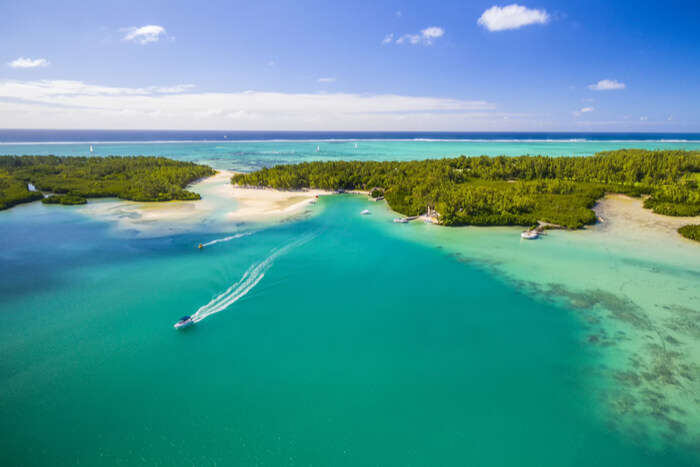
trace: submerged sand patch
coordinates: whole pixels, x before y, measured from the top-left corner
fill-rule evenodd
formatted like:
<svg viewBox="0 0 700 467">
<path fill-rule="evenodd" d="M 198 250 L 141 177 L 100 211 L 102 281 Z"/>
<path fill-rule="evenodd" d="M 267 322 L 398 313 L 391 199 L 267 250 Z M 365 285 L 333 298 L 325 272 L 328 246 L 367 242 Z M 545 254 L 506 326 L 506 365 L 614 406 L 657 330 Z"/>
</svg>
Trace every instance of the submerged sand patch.
<svg viewBox="0 0 700 467">
<path fill-rule="evenodd" d="M 257 189 L 236 187 L 230 184 L 230 179 L 234 172 L 221 170 L 212 176 L 195 183 L 187 188 L 201 195 L 201 201 L 138 202 L 111 199 L 107 200 L 92 200 L 86 205 L 80 207 L 79 211 L 103 220 L 114 222 L 117 230 L 137 232 L 141 235 L 159 235 L 186 232 L 198 227 L 205 227 L 213 231 L 233 231 L 242 223 L 277 222 L 302 213 L 318 196 L 331 193 L 320 190 L 298 191 L 283 191 L 268 189 Z"/>
</svg>

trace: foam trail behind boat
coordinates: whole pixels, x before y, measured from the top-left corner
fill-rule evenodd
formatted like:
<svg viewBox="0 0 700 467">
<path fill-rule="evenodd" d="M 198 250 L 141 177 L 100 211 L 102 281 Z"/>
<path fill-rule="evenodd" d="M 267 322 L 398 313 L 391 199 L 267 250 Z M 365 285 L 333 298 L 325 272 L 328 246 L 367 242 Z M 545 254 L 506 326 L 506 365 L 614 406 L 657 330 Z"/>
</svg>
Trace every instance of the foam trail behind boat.
<svg viewBox="0 0 700 467">
<path fill-rule="evenodd" d="M 245 272 L 239 281 L 230 286 L 229 288 L 198 309 L 191 317 L 194 322 L 198 322 L 213 314 L 223 311 L 244 296 L 261 281 L 267 271 L 278 257 L 284 254 L 293 248 L 301 245 L 311 240 L 316 235 L 307 235 L 278 249 L 273 250 L 269 256 L 262 261 L 251 265 Z"/>
<path fill-rule="evenodd" d="M 205 247 L 216 244 L 216 243 L 225 242 L 251 235 L 255 233 L 254 231 L 250 231 L 252 232 L 247 232 L 239 233 L 234 235 L 221 238 L 210 241 L 201 245 Z"/>
</svg>

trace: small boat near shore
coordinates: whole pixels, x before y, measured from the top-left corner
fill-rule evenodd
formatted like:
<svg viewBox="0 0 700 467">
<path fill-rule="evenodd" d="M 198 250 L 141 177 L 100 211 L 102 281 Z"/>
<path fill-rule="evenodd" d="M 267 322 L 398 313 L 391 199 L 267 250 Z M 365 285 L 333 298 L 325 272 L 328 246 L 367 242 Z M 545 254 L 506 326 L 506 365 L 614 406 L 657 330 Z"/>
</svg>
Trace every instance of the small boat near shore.
<svg viewBox="0 0 700 467">
<path fill-rule="evenodd" d="M 540 233 L 535 230 L 531 230 L 529 231 L 525 231 L 521 233 L 521 238 L 524 239 L 529 240 L 533 240 L 539 238 L 539 234 Z"/>
<path fill-rule="evenodd" d="M 190 326 L 194 324 L 194 322 L 191 317 L 192 316 L 183 316 L 179 321 L 174 324 L 174 328 L 177 329 L 182 329 Z"/>
<path fill-rule="evenodd" d="M 394 218 L 393 221 L 395 223 L 408 223 L 409 221 L 409 219 L 407 218 Z"/>
<path fill-rule="evenodd" d="M 370 210 L 366 209 L 362 211 L 361 210 L 361 215 L 367 215 L 371 214 Z"/>
</svg>

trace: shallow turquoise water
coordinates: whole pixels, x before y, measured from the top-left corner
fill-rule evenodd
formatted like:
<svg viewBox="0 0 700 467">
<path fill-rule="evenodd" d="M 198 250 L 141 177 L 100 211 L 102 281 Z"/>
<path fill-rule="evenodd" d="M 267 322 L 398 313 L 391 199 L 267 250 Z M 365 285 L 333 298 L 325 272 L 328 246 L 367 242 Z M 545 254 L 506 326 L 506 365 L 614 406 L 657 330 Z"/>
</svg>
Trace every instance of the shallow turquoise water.
<svg viewBox="0 0 700 467">
<path fill-rule="evenodd" d="M 203 233 L 151 239 L 111 238 L 105 225 L 65 209 L 34 204 L 4 212 L 0 220 L 5 249 L 0 252 L 2 293 L 0 339 L 0 454 L 4 465 L 419 465 L 635 465 L 692 465 L 693 456 L 682 449 L 651 450 L 608 428 L 596 414 L 590 370 L 596 355 L 581 343 L 582 325 L 567 309 L 534 300 L 475 265 L 458 261 L 444 250 L 401 239 L 387 215 L 359 216 L 367 201 L 347 196 L 321 200 L 314 216 L 270 228 L 198 251 L 195 244 L 215 238 Z M 246 271 L 286 245 L 292 245 L 274 258 L 258 283 L 239 300 L 185 332 L 174 332 L 172 325 L 181 315 L 193 312 L 238 281 Z"/>
<path fill-rule="evenodd" d="M 679 378 L 681 384 L 653 379 L 667 368 L 675 375 L 697 375 L 698 338 L 692 322 L 699 312 L 700 249 L 667 236 L 639 235 L 617 237 L 604 231 L 553 233 L 541 242 L 520 242 L 517 229 L 452 229 L 416 224 L 396 225 L 385 206 L 350 196 L 324 198 L 301 218 L 268 227 L 237 225 L 235 233 L 251 233 L 198 251 L 196 245 L 230 236 L 203 222 L 147 239 L 132 231 L 115 232 L 112 221 L 99 221 L 79 208 L 30 204 L 0 212 L 0 448 L 1 465 L 468 465 L 564 465 L 671 466 L 697 465 L 698 409 L 692 402 L 698 385 Z M 271 164 L 320 159 L 414 159 L 469 154 L 520 154 L 583 155 L 618 147 L 699 148 L 698 143 L 366 141 L 345 142 L 127 143 L 95 144 L 96 154 L 148 154 L 205 162 L 222 169 L 248 170 Z M 88 145 L 60 144 L 0 145 L 0 154 L 88 154 Z M 184 333 L 172 330 L 173 322 L 201 308 L 215 312 Z M 652 323 L 651 328 L 633 326 L 641 318 Z M 357 215 L 369 206 L 372 216 Z"/>
</svg>

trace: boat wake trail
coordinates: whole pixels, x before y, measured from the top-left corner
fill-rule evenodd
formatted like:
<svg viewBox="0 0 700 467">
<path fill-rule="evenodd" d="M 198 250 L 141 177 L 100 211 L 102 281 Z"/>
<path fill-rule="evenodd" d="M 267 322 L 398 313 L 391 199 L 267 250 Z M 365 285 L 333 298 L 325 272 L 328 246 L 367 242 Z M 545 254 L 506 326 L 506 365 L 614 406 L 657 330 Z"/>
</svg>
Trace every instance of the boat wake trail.
<svg viewBox="0 0 700 467">
<path fill-rule="evenodd" d="M 230 236 L 229 236 L 218 239 L 213 240 L 206 243 L 202 244 L 203 247 L 205 247 L 213 245 L 217 243 L 226 242 L 236 239 L 251 235 L 255 233 L 255 231 L 240 233 Z"/>
<path fill-rule="evenodd" d="M 198 322 L 213 314 L 217 313 L 224 310 L 243 297 L 261 281 L 267 271 L 273 264 L 276 259 L 292 249 L 309 241 L 315 237 L 314 233 L 300 238 L 280 248 L 274 249 L 268 257 L 261 261 L 253 264 L 248 268 L 240 279 L 226 290 L 198 309 L 191 317 L 194 322 Z"/>
</svg>

